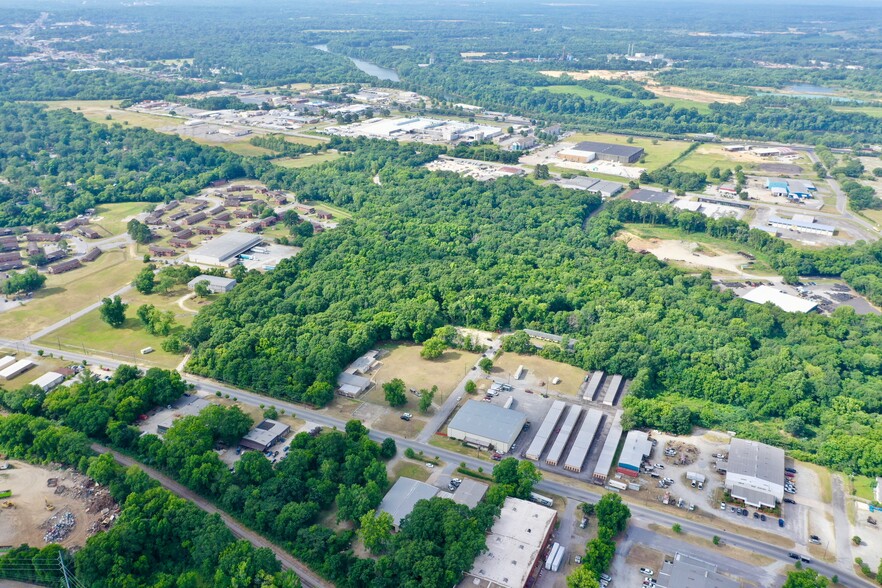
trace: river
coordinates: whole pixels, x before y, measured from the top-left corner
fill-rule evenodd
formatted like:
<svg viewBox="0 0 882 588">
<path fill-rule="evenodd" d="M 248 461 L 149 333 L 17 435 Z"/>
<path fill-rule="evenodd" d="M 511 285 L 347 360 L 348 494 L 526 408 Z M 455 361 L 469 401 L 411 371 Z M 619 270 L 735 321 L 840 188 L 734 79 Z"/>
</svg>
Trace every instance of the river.
<svg viewBox="0 0 882 588">
<path fill-rule="evenodd" d="M 385 68 L 369 62 L 346 56 L 358 69 L 369 75 L 376 77 L 381 80 L 399 82 L 400 78 L 395 70 L 389 68 Z M 330 52 L 326 44 L 312 46 L 314 48 L 324 52 Z"/>
</svg>

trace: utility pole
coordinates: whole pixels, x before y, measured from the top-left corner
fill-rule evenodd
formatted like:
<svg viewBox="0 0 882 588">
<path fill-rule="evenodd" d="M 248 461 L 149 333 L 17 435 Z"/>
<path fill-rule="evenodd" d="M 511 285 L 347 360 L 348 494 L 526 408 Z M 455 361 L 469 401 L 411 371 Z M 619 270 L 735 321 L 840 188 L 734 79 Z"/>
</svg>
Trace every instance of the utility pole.
<svg viewBox="0 0 882 588">
<path fill-rule="evenodd" d="M 68 574 L 65 563 L 62 556 L 62 552 L 59 552 L 59 560 L 62 573 L 66 588 L 71 588 L 70 580 Z"/>
</svg>

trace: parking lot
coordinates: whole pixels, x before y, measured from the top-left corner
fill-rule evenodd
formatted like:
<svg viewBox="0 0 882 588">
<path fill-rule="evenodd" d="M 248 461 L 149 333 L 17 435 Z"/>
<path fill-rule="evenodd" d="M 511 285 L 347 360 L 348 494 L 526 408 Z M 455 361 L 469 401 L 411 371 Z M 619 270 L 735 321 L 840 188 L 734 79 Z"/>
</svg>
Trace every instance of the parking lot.
<svg viewBox="0 0 882 588">
<path fill-rule="evenodd" d="M 516 167 L 480 161 L 441 156 L 436 160 L 425 165 L 425 167 L 432 171 L 448 171 L 480 181 L 487 181 L 509 176 L 523 174 L 527 172 Z"/>
</svg>

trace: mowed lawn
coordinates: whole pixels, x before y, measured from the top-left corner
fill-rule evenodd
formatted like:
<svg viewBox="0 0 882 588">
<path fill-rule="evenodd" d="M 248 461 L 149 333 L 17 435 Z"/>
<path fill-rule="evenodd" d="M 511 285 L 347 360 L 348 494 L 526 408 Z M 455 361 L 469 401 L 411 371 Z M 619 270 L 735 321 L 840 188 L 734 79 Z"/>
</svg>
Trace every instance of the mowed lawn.
<svg viewBox="0 0 882 588">
<path fill-rule="evenodd" d="M 602 92 L 585 88 L 577 85 L 553 85 L 536 87 L 533 89 L 538 91 L 543 90 L 556 94 L 571 94 L 579 96 L 583 98 L 592 98 L 595 100 L 609 100 L 620 103 L 625 103 L 635 101 L 633 98 L 625 98 Z M 680 98 L 676 98 L 660 96 L 654 99 L 650 99 L 636 100 L 643 104 L 661 103 L 680 108 L 694 108 L 703 113 L 710 112 L 709 105 L 706 103 Z"/>
<path fill-rule="evenodd" d="M 17 340 L 26 337 L 96 302 L 130 283 L 143 264 L 140 259 L 133 259 L 128 250 L 114 250 L 102 254 L 96 261 L 88 263 L 83 267 L 70 272 L 58 275 L 49 275 L 44 287 L 36 292 L 33 299 L 25 304 L 0 314 L 0 337 Z"/>
<path fill-rule="evenodd" d="M 652 170 L 663 167 L 681 155 L 688 147 L 690 143 L 685 141 L 663 140 L 659 139 L 653 144 L 654 139 L 643 137 L 631 136 L 632 142 L 628 142 L 629 135 L 619 135 L 603 133 L 579 133 L 566 138 L 571 142 L 592 141 L 642 147 L 646 153 L 644 162 L 636 165 Z"/>
<path fill-rule="evenodd" d="M 124 203 L 103 204 L 96 207 L 91 224 L 97 230 L 103 230 L 108 236 L 119 235 L 126 232 L 128 220 L 138 214 L 144 211 L 153 204 L 159 203 L 137 202 L 126 202 Z"/>
<path fill-rule="evenodd" d="M 287 168 L 302 168 L 326 162 L 333 161 L 341 157 L 340 153 L 330 152 L 314 154 L 306 154 L 295 158 L 287 157 L 275 159 L 272 162 L 277 165 Z"/>
<path fill-rule="evenodd" d="M 67 101 L 45 101 L 40 103 L 47 105 L 48 109 L 58 109 L 67 108 L 80 114 L 91 121 L 109 125 L 115 123 L 126 124 L 155 130 L 162 127 L 174 126 L 183 122 L 181 118 L 177 117 L 143 113 L 118 109 L 119 100 L 69 100 Z"/>
<path fill-rule="evenodd" d="M 433 403 L 437 405 L 443 402 L 462 379 L 467 375 L 480 356 L 476 354 L 449 348 L 439 359 L 427 360 L 420 357 L 421 345 L 401 343 L 380 347 L 386 354 L 380 358 L 381 365 L 373 371 L 372 378 L 375 384 L 361 399 L 378 405 L 387 406 L 381 385 L 397 377 L 403 380 L 407 388 L 419 389 L 431 389 L 434 384 L 439 387 Z M 408 403 L 402 410 L 414 413 L 419 401 L 415 395 L 407 392 Z M 473 375 L 479 375 L 476 370 Z"/>
<path fill-rule="evenodd" d="M 147 333 L 136 314 L 137 308 L 144 304 L 151 304 L 164 311 L 171 310 L 175 315 L 176 326 L 172 333 L 178 333 L 191 324 L 195 313 L 181 308 L 177 303 L 180 298 L 188 294 L 186 287 L 181 287 L 164 294 L 143 295 L 133 290 L 123 295 L 123 300 L 129 305 L 126 312 L 127 319 L 122 328 L 114 329 L 101 320 L 100 313 L 97 309 L 89 313 L 38 341 L 48 347 L 61 347 L 62 349 L 102 355 L 116 359 L 148 364 L 171 369 L 179 364 L 183 356 L 167 353 L 160 348 L 164 337 Z M 148 346 L 154 348 L 155 352 L 145 355 L 140 354 L 140 350 Z M 188 301 L 187 307 L 191 307 L 196 303 Z"/>
</svg>

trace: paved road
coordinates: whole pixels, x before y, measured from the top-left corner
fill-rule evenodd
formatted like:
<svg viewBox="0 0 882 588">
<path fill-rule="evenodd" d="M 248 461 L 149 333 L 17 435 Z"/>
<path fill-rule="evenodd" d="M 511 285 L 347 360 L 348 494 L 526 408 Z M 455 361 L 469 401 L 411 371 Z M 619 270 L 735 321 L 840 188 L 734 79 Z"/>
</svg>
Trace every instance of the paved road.
<svg viewBox="0 0 882 588">
<path fill-rule="evenodd" d="M 291 554 L 247 528 L 200 496 L 172 479 L 153 469 L 129 457 L 98 444 L 93 444 L 92 449 L 99 453 L 110 453 L 117 462 L 127 467 L 134 465 L 140 468 L 152 478 L 156 480 L 165 488 L 180 497 L 190 501 L 206 512 L 219 515 L 225 524 L 237 538 L 245 539 L 258 548 L 263 547 L 271 549 L 284 568 L 293 570 L 301 579 L 303 586 L 310 588 L 330 588 L 332 585 L 317 576 L 303 564 L 291 556 Z"/>
<path fill-rule="evenodd" d="M 760 540 L 739 535 L 737 531 L 721 530 L 713 526 L 684 519 L 677 515 L 629 503 L 633 516 L 668 527 L 678 522 L 686 533 L 710 539 L 715 535 L 719 536 L 729 544 L 787 563 L 793 563 L 788 556 L 790 549 L 768 544 Z M 316 424 L 341 429 L 345 428 L 345 421 L 330 416 L 324 412 L 312 410 L 302 405 L 287 402 L 236 388 L 203 378 L 187 375 L 184 379 L 196 386 L 197 390 L 212 394 L 217 391 L 234 396 L 241 402 L 253 406 L 271 404 Z M 438 456 L 444 461 L 456 463 L 465 462 L 468 467 L 489 469 L 494 464 L 490 461 L 474 458 L 415 440 L 406 439 L 395 434 L 372 430 L 369 437 L 378 442 L 387 437 L 394 439 L 400 450 L 411 448 L 429 455 Z M 599 487 L 575 480 L 565 483 L 544 479 L 535 487 L 538 492 L 548 492 L 581 502 L 596 502 L 605 492 Z M 813 563 L 812 567 L 826 576 L 837 575 L 851 586 L 862 586 L 871 587 L 875 584 L 853 574 L 850 560 L 844 559 L 835 566 L 822 562 Z M 90 363 L 116 367 L 120 362 L 44 348 L 46 352 L 53 352 L 75 360 L 87 359 Z M 0 345 L 6 345 L 33 352 L 38 348 L 28 343 L 0 341 Z M 628 496 L 624 493 L 623 497 L 627 502 Z"/>
<path fill-rule="evenodd" d="M 850 566 L 853 560 L 850 527 L 846 511 L 845 493 L 841 477 L 837 475 L 832 475 L 832 502 L 834 521 L 834 531 L 836 546 L 837 561 L 840 566 Z"/>
</svg>

